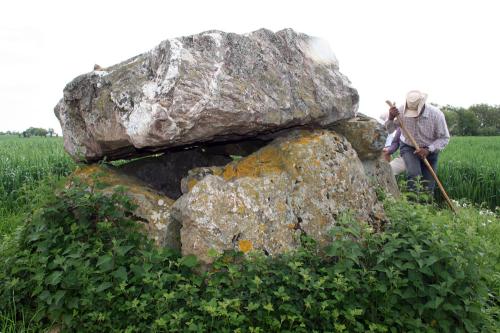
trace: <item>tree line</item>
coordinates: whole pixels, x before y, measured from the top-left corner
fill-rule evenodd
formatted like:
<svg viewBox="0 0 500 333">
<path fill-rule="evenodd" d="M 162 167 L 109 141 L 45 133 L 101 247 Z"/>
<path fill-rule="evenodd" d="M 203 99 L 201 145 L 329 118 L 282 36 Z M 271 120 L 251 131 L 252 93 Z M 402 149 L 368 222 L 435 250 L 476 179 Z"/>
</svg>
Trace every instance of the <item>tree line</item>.
<svg viewBox="0 0 500 333">
<path fill-rule="evenodd" d="M 54 130 L 53 128 L 46 129 L 42 128 L 31 127 L 26 130 L 22 132 L 12 131 L 0 132 L 0 135 L 16 135 L 20 137 L 30 137 L 34 136 L 49 137 L 58 136 L 58 135 Z"/>
<path fill-rule="evenodd" d="M 448 105 L 440 107 L 441 111 L 443 111 L 451 135 L 462 136 L 496 136 L 500 135 L 500 105 L 477 104 L 471 106 L 468 108 L 456 107 Z"/>
</svg>

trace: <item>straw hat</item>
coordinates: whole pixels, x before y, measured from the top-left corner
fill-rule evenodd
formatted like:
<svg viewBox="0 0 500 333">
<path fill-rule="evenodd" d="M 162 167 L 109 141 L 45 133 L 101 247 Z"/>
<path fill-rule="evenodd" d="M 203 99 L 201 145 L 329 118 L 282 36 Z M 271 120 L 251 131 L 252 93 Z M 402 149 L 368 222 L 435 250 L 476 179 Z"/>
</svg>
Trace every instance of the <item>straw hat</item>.
<svg viewBox="0 0 500 333">
<path fill-rule="evenodd" d="M 428 95 L 417 90 L 413 90 L 407 93 L 406 102 L 404 114 L 405 117 L 418 117 L 424 106 Z"/>
</svg>

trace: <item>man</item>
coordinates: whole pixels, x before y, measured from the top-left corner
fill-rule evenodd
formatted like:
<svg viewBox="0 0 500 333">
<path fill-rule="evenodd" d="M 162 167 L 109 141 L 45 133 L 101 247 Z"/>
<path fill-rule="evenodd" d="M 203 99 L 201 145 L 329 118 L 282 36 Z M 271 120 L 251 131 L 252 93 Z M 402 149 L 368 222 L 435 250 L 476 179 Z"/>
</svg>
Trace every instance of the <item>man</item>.
<svg viewBox="0 0 500 333">
<path fill-rule="evenodd" d="M 432 193 L 435 186 L 435 181 L 423 161 L 426 158 L 436 173 L 439 152 L 445 148 L 449 141 L 450 137 L 444 115 L 439 109 L 426 103 L 427 95 L 417 90 L 411 90 L 406 97 L 406 103 L 398 108 L 392 107 L 389 111 L 389 117 L 385 124 L 388 131 L 393 132 L 396 128 L 402 122 L 406 129 L 414 138 L 420 148 L 416 149 L 412 145 L 410 139 L 405 137 L 403 132 L 400 139 L 400 153 L 405 163 L 408 179 L 408 186 L 411 190 L 415 190 L 415 179 L 420 176 L 428 191 Z"/>
</svg>

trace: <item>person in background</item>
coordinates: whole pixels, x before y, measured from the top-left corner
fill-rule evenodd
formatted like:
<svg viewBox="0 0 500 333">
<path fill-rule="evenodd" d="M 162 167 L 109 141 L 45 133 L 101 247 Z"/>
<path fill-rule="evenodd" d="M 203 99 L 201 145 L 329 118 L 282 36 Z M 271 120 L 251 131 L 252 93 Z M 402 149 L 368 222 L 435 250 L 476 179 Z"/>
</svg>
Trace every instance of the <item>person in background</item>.
<svg viewBox="0 0 500 333">
<path fill-rule="evenodd" d="M 399 156 L 391 160 L 391 156 L 398 151 L 400 142 L 401 129 L 398 127 L 395 131 L 389 134 L 386 140 L 385 146 L 382 151 L 383 157 L 388 163 L 389 161 L 394 177 L 405 171 L 406 169 L 404 162 L 401 156 Z M 388 112 L 381 115 L 380 118 L 384 123 L 388 120 L 389 113 Z"/>
<path fill-rule="evenodd" d="M 403 158 L 399 156 L 391 160 L 391 156 L 398 151 L 400 145 L 400 141 L 401 129 L 398 127 L 395 132 L 394 132 L 388 136 L 388 143 L 386 140 L 386 145 L 383 151 L 384 158 L 389 162 L 394 176 L 396 176 L 405 171 L 406 171 L 406 167 Z"/>
<path fill-rule="evenodd" d="M 406 103 L 398 108 L 394 106 L 389 110 L 389 115 L 388 119 L 385 123 L 386 128 L 389 132 L 393 132 L 402 122 L 407 130 L 414 138 L 416 142 L 420 147 L 419 150 L 412 146 L 410 140 L 402 133 L 400 139 L 400 154 L 404 161 L 408 178 L 408 186 L 410 190 L 415 190 L 415 179 L 421 177 L 428 191 L 432 193 L 435 186 L 435 181 L 423 161 L 426 157 L 435 172 L 437 168 L 439 152 L 445 148 L 449 141 L 450 137 L 444 115 L 438 108 L 426 103 L 427 95 L 417 90 L 411 90 L 406 97 Z"/>
</svg>

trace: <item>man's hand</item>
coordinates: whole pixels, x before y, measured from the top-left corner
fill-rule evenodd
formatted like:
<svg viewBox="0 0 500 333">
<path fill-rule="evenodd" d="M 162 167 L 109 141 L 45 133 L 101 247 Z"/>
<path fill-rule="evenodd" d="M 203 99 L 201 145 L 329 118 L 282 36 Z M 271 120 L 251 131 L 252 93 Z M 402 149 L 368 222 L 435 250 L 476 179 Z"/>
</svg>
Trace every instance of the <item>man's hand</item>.
<svg viewBox="0 0 500 333">
<path fill-rule="evenodd" d="M 395 120 L 393 119 L 399 115 L 399 112 L 396 106 L 392 106 L 389 111 L 389 120 Z"/>
<path fill-rule="evenodd" d="M 389 155 L 388 148 L 383 148 L 382 153 L 383 158 L 388 162 L 392 161 L 391 160 L 390 153 Z"/>
<path fill-rule="evenodd" d="M 422 160 L 427 158 L 430 153 L 428 149 L 426 148 L 418 148 L 420 149 L 416 149 L 414 153 L 415 154 L 420 158 L 422 159 Z"/>
</svg>

